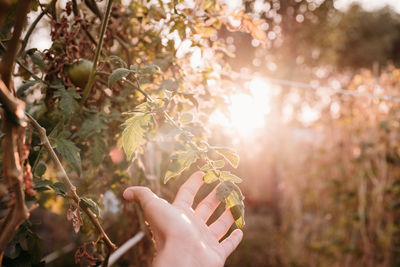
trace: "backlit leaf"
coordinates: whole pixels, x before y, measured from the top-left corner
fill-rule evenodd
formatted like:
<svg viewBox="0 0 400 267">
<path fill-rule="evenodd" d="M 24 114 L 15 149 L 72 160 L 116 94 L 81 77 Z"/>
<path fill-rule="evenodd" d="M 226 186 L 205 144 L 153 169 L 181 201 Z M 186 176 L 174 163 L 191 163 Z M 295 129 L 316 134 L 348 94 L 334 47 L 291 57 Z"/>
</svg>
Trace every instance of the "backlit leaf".
<svg viewBox="0 0 400 267">
<path fill-rule="evenodd" d="M 198 158 L 196 152 L 192 151 L 183 151 L 185 152 L 180 152 L 174 155 L 173 159 L 169 165 L 164 179 L 164 183 L 166 183 L 172 178 L 176 177 L 186 169 L 190 167 Z"/>
<path fill-rule="evenodd" d="M 228 171 L 222 171 L 220 175 L 220 179 L 222 179 L 224 181 L 230 181 L 236 183 L 241 183 L 242 181 L 242 179 L 233 174 Z"/>
<path fill-rule="evenodd" d="M 237 168 L 239 163 L 240 158 L 238 154 L 233 150 L 228 148 L 215 147 L 214 149 L 217 153 L 221 155 L 229 162 L 232 167 Z"/>
<path fill-rule="evenodd" d="M 212 183 L 218 180 L 219 178 L 220 171 L 216 170 L 212 170 L 208 171 L 204 176 L 203 179 L 205 183 Z"/>
<path fill-rule="evenodd" d="M 211 167 L 211 164 L 207 163 L 200 168 L 200 170 L 205 171 L 206 171 L 210 170 L 214 168 L 215 169 L 219 169 L 224 167 L 225 165 L 225 161 L 223 160 L 219 160 L 215 161 L 211 161 L 212 165 Z"/>
<path fill-rule="evenodd" d="M 226 203 L 225 204 L 226 209 L 231 209 L 232 214 L 235 220 L 236 225 L 240 228 L 244 226 L 244 207 L 243 200 L 244 198 L 239 188 L 233 183 L 229 181 L 224 181 L 218 186 L 216 194 L 219 201 Z"/>
<path fill-rule="evenodd" d="M 122 145 L 128 159 L 131 159 L 132 155 L 143 142 L 144 140 L 144 136 L 147 130 L 148 126 L 152 119 L 151 114 L 143 114 L 141 115 L 137 115 L 129 119 L 125 123 L 125 128 L 122 134 Z"/>
</svg>

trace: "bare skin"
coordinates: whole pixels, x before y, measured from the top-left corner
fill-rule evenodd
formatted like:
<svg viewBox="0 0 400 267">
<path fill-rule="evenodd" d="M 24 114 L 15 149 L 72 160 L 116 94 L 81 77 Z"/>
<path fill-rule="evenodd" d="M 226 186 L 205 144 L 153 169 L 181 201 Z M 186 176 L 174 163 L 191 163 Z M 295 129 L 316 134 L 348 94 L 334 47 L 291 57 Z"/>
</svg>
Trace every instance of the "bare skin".
<svg viewBox="0 0 400 267">
<path fill-rule="evenodd" d="M 192 209 L 193 200 L 197 192 L 203 183 L 204 172 L 196 172 L 181 186 L 173 203 L 171 204 L 155 195 L 151 190 L 145 187 L 130 187 L 125 190 L 123 195 L 125 199 L 137 202 L 141 205 L 147 222 L 148 222 L 154 236 L 157 254 L 153 262 L 153 266 L 158 267 L 170 266 L 217 267 L 223 266 L 227 257 L 231 254 L 238 245 L 242 239 L 243 235 L 242 231 L 237 229 L 232 232 L 229 237 L 220 242 L 220 240 L 228 231 L 234 220 L 229 210 L 226 210 L 215 222 L 208 226 L 206 223 L 219 204 L 215 189 L 199 203 L 195 210 Z"/>
</svg>

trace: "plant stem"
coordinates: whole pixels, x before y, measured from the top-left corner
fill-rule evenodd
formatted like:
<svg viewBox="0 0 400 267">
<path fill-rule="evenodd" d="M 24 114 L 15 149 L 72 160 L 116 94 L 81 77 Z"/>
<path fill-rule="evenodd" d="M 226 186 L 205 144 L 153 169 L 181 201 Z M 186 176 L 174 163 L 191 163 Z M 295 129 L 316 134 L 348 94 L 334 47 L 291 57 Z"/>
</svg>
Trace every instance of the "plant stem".
<svg viewBox="0 0 400 267">
<path fill-rule="evenodd" d="M 67 189 L 67 193 L 79 206 L 82 211 L 87 215 L 94 226 L 99 232 L 101 235 L 109 250 L 109 251 L 113 251 L 117 248 L 112 242 L 100 224 L 98 220 L 96 215 L 91 211 L 83 201 L 80 201 L 80 198 L 76 192 L 76 187 L 72 183 L 60 161 L 58 157 L 52 147 L 46 134 L 46 130 L 29 114 L 27 112 L 26 115 L 29 119 L 31 123 L 31 125 L 35 128 L 39 135 L 41 141 L 43 145 L 51 157 L 57 167 L 61 172 L 60 180 L 63 182 Z"/>
<path fill-rule="evenodd" d="M 7 45 L 7 49 L 5 53 L 2 58 L 0 68 L 1 77 L 6 86 L 14 92 L 14 88 L 13 84 L 10 85 L 12 73 L 14 67 L 20 40 L 20 37 L 27 19 L 27 13 L 29 12 L 30 4 L 31 0 L 22 0 L 18 1 L 16 14 L 16 21 L 14 27 L 13 34 L 10 41 Z"/>
<path fill-rule="evenodd" d="M 86 101 L 88 97 L 95 80 L 95 77 L 97 65 L 99 60 L 102 48 L 105 33 L 108 23 L 111 11 L 112 4 L 113 0 L 108 0 L 104 19 L 102 23 L 101 30 L 98 43 L 93 62 L 93 66 L 90 73 L 89 78 L 84 90 L 82 100 L 81 98 L 80 106 L 82 107 Z"/>
</svg>

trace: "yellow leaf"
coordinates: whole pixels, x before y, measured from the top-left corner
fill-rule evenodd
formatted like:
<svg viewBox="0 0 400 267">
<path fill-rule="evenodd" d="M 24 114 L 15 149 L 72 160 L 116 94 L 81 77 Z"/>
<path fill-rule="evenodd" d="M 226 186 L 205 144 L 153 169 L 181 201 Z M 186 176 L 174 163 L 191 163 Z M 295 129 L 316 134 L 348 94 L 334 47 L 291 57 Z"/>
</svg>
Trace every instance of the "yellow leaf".
<svg viewBox="0 0 400 267">
<path fill-rule="evenodd" d="M 144 114 L 140 115 L 137 115 L 129 119 L 125 123 L 126 127 L 122 134 L 122 145 L 128 159 L 131 159 L 132 155 L 138 148 L 143 143 L 145 134 L 148 129 L 148 124 L 151 122 L 152 118 L 151 114 Z"/>
<path fill-rule="evenodd" d="M 186 169 L 190 167 L 197 159 L 198 158 L 197 154 L 193 151 L 186 151 L 182 152 L 182 151 L 174 155 L 174 157 L 169 165 L 164 179 L 164 183 L 166 183 L 172 178 L 176 177 Z"/>
<path fill-rule="evenodd" d="M 209 171 L 204 175 L 203 179 L 205 183 L 212 183 L 218 180 L 218 176 L 220 172 L 221 171 L 215 170 L 211 170 Z"/>
<path fill-rule="evenodd" d="M 242 179 L 233 174 L 228 171 L 222 171 L 220 177 L 221 180 L 226 181 L 230 181 L 236 183 L 241 183 L 242 181 Z"/>
<path fill-rule="evenodd" d="M 216 147 L 218 148 L 214 148 L 217 153 L 221 155 L 229 162 L 232 167 L 237 168 L 239 163 L 240 159 L 239 155 L 233 150 L 228 148 L 224 148 Z"/>
</svg>

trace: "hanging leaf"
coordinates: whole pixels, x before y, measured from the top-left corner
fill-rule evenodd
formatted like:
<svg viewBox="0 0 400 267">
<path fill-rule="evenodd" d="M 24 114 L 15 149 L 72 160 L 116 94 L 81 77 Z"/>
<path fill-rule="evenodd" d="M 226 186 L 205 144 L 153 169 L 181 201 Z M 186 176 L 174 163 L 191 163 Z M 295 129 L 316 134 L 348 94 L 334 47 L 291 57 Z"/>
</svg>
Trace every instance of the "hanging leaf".
<svg viewBox="0 0 400 267">
<path fill-rule="evenodd" d="M 243 200 L 244 198 L 239 188 L 235 184 L 230 181 L 224 181 L 218 186 L 216 194 L 217 198 L 222 202 L 225 203 L 226 209 L 231 209 L 232 214 L 234 217 L 236 225 L 241 228 L 245 225 L 244 218 L 244 207 Z"/>
<path fill-rule="evenodd" d="M 240 159 L 239 155 L 233 150 L 228 148 L 216 147 L 212 148 L 219 154 L 223 156 L 230 164 L 232 167 L 237 168 L 239 163 Z"/>
<path fill-rule="evenodd" d="M 230 181 L 234 183 L 241 183 L 242 181 L 242 179 L 233 174 L 228 171 L 222 171 L 220 175 L 220 179 L 224 181 Z"/>
<path fill-rule="evenodd" d="M 125 128 L 122 134 L 122 145 L 128 159 L 131 159 L 132 155 L 143 142 L 144 140 L 144 136 L 147 130 L 148 126 L 152 119 L 151 114 L 143 114 L 141 115 L 137 115 L 129 119 L 125 123 Z"/>
<path fill-rule="evenodd" d="M 115 83 L 123 78 L 128 76 L 130 73 L 134 73 L 136 71 L 124 68 L 117 68 L 119 69 L 115 69 L 110 75 L 108 81 L 108 87 L 111 88 L 112 88 Z"/>
<path fill-rule="evenodd" d="M 218 186 L 216 194 L 218 200 L 222 201 L 220 202 L 225 202 L 225 200 L 229 195 L 232 191 L 234 191 L 239 195 L 239 199 L 242 200 L 244 199 L 239 187 L 230 181 L 224 181 Z"/>
<path fill-rule="evenodd" d="M 230 208 L 230 210 L 237 226 L 237 227 L 241 228 L 245 225 L 244 216 L 244 205 L 242 204 L 240 205 L 236 205 Z"/>
<path fill-rule="evenodd" d="M 174 155 L 171 162 L 168 167 L 164 180 L 164 183 L 166 183 L 171 179 L 177 176 L 182 173 L 185 169 L 189 168 L 198 158 L 197 153 L 193 151 L 186 151 L 182 152 L 182 151 Z"/>
<path fill-rule="evenodd" d="M 56 193 L 56 194 L 60 195 L 65 196 L 67 192 L 66 186 L 61 182 L 57 182 L 55 183 L 51 185 L 50 185 Z"/>
<path fill-rule="evenodd" d="M 84 197 L 79 198 L 87 205 L 92 212 L 96 214 L 96 216 L 99 216 L 100 214 L 100 209 L 96 202 L 95 202 L 91 199 Z"/>
</svg>

